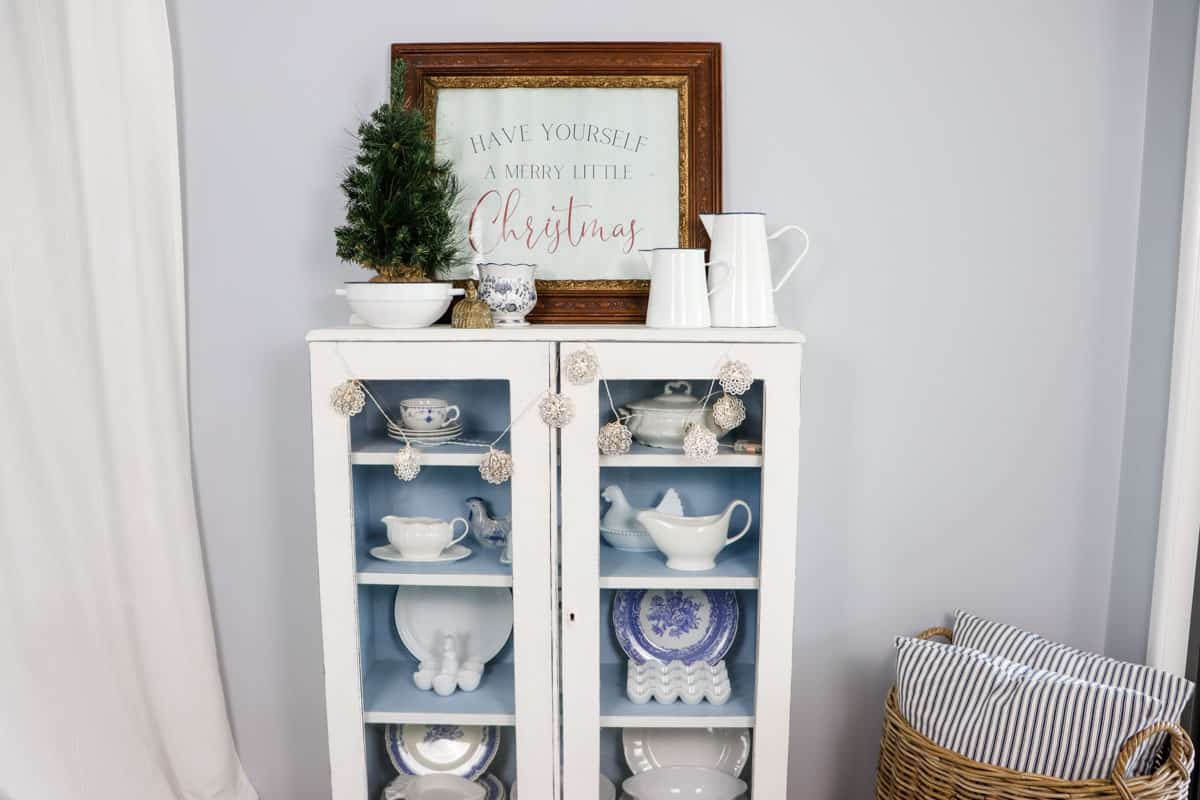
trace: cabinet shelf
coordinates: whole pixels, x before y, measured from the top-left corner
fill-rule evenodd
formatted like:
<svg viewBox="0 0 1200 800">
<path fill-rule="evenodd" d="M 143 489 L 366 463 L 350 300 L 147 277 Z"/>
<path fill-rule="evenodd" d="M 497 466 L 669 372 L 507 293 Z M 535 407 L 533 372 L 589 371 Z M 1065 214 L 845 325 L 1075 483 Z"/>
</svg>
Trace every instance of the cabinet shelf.
<svg viewBox="0 0 1200 800">
<path fill-rule="evenodd" d="M 711 460 L 703 463 L 694 461 L 685 456 L 681 449 L 652 447 L 635 442 L 628 453 L 621 455 L 599 455 L 599 463 L 600 467 L 726 467 L 757 468 L 763 465 L 762 453 L 756 454 L 735 453 L 724 448 Z"/>
<path fill-rule="evenodd" d="M 600 664 L 600 727 L 754 727 L 755 664 L 728 664 L 733 695 L 725 705 L 715 705 L 705 702 L 690 706 L 681 701 L 670 704 L 660 704 L 653 701 L 642 705 L 636 704 L 627 698 L 625 689 L 627 664 Z"/>
<path fill-rule="evenodd" d="M 414 448 L 419 452 L 422 466 L 477 466 L 487 451 L 486 446 L 470 446 L 462 444 L 447 443 L 441 445 L 426 447 L 414 444 Z M 397 450 L 404 446 L 404 442 L 382 435 L 367 441 L 356 445 L 350 455 L 352 465 L 392 465 Z M 498 437 L 501 431 L 473 431 L 461 438 L 473 442 L 490 443 Z M 504 449 L 509 449 L 507 434 L 496 446 Z"/>
<path fill-rule="evenodd" d="M 513 664 L 509 662 L 494 662 L 486 665 L 482 682 L 474 692 L 459 691 L 445 698 L 431 691 L 421 691 L 412 682 L 413 662 L 390 660 L 373 663 L 363 679 L 363 720 L 367 723 L 402 723 L 511 726 L 515 724 L 514 673 Z"/>
<path fill-rule="evenodd" d="M 599 587 L 609 589 L 731 589 L 754 590 L 759 587 L 758 569 L 759 555 L 757 540 L 747 537 L 718 554 L 716 569 L 700 572 L 686 572 L 667 568 L 665 556 L 658 552 L 632 552 L 617 550 L 603 543 L 600 547 Z"/>
<path fill-rule="evenodd" d="M 513 587 L 512 565 L 499 564 L 499 552 L 495 550 L 484 550 L 476 546 L 472 555 L 460 561 L 441 564 L 387 562 L 360 552 L 356 569 L 356 582 L 365 585 L 413 585 L 438 586 Z"/>
</svg>

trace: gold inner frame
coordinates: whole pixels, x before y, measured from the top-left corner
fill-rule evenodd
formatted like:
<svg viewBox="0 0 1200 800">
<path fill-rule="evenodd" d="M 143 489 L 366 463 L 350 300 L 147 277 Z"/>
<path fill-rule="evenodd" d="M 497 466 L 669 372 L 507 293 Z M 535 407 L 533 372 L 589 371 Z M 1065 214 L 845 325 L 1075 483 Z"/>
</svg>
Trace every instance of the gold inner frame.
<svg viewBox="0 0 1200 800">
<path fill-rule="evenodd" d="M 690 116 L 688 102 L 688 77 L 684 75 L 514 75 L 484 76 L 468 75 L 464 76 L 425 76 L 423 83 L 423 110 L 431 136 L 436 143 L 437 93 L 439 89 L 572 88 L 636 88 L 675 89 L 678 99 L 679 185 L 678 195 L 679 211 L 679 247 L 691 247 L 687 216 L 689 193 Z M 554 290 L 645 290 L 650 282 L 638 279 L 564 279 L 536 281 L 538 287 Z"/>
</svg>

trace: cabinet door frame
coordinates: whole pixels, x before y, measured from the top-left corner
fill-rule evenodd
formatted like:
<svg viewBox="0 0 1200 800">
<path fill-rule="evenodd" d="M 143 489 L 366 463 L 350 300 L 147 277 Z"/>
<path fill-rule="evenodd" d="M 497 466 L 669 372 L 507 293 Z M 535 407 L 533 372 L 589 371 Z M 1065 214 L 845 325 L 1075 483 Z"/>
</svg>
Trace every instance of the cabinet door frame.
<svg viewBox="0 0 1200 800">
<path fill-rule="evenodd" d="M 363 800 L 368 792 L 359 647 L 350 427 L 347 419 L 330 407 L 329 396 L 335 386 L 352 377 L 367 380 L 504 380 L 509 382 L 510 412 L 515 420 L 509 438 L 515 468 L 512 479 L 514 638 L 517 767 L 522 797 L 539 800 L 558 798 L 557 735 L 554 626 L 556 619 L 553 552 L 556 535 L 551 517 L 553 505 L 552 436 L 532 405 L 549 387 L 554 372 L 553 345 L 545 342 L 345 342 L 317 341 L 310 343 L 316 515 L 327 720 L 333 800 Z M 365 413 L 377 413 L 369 404 Z"/>
<path fill-rule="evenodd" d="M 756 674 L 752 785 L 755 797 L 787 797 L 787 772 L 791 701 L 797 517 L 800 344 L 792 343 L 573 342 L 560 345 L 560 360 L 581 349 L 591 349 L 599 359 L 601 374 L 610 380 L 670 380 L 712 375 L 726 359 L 739 359 L 751 364 L 755 379 L 763 380 L 763 458 L 761 481 L 760 529 L 766 532 L 760 546 L 758 601 L 758 631 L 771 631 L 771 636 L 759 636 L 756 645 Z M 563 797 L 572 800 L 597 800 L 596 774 L 600 757 L 600 703 L 599 626 L 609 621 L 600 619 L 599 548 L 600 487 L 597 436 L 601 408 L 608 405 L 602 387 L 593 382 L 578 386 L 563 380 L 563 392 L 575 402 L 576 420 L 561 431 L 562 517 L 562 571 Z"/>
</svg>

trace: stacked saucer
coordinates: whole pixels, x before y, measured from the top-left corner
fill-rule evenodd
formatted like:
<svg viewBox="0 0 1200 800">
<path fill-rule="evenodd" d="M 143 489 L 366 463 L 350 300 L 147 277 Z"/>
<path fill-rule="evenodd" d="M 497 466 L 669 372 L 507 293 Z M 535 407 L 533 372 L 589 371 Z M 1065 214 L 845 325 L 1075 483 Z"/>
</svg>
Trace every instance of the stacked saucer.
<svg viewBox="0 0 1200 800">
<path fill-rule="evenodd" d="M 450 442 L 462 436 L 462 424 L 456 421 L 447 424 L 440 428 L 430 429 L 414 429 L 388 423 L 387 430 L 389 438 L 402 441 L 406 439 L 416 445 L 428 446 Z"/>
</svg>

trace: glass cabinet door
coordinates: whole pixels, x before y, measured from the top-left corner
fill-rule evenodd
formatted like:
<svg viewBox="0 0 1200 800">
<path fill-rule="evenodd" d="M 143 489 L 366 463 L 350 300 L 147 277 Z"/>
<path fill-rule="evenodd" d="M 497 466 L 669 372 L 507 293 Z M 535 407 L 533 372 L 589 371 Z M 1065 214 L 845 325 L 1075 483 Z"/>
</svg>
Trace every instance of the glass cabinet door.
<svg viewBox="0 0 1200 800">
<path fill-rule="evenodd" d="M 573 800 L 604 800 L 606 781 L 617 788 L 630 776 L 671 766 L 705 767 L 746 782 L 748 791 L 763 799 L 786 797 L 795 553 L 800 347 L 797 343 L 566 343 L 560 346 L 561 365 L 582 349 L 594 354 L 604 379 L 578 385 L 563 377 L 562 389 L 575 403 L 576 419 L 561 430 L 562 520 L 562 585 L 563 797 Z M 746 362 L 754 380 L 737 399 L 746 414 L 730 431 L 714 425 L 709 415 L 723 392 L 715 380 L 720 365 L 731 360 Z M 686 422 L 702 420 L 720 436 L 717 453 L 703 462 L 684 453 L 680 442 Z M 634 439 L 627 452 L 603 454 L 597 443 L 604 425 L 623 418 Z M 738 405 L 731 400 L 721 406 L 733 421 Z"/>
<path fill-rule="evenodd" d="M 493 800 L 519 781 L 522 800 L 553 800 L 559 760 L 554 677 L 553 489 L 551 431 L 540 419 L 535 405 L 551 384 L 552 344 L 533 342 L 311 342 L 315 473 L 326 695 L 333 792 L 335 800 L 378 800 L 400 775 L 446 772 L 482 783 Z M 369 391 L 362 411 L 348 418 L 331 407 L 330 391 L 353 377 Z M 496 450 L 512 455 L 511 478 L 481 472 L 480 463 L 494 441 Z M 417 475 L 397 468 L 396 457 L 408 442 L 416 450 Z"/>
</svg>

